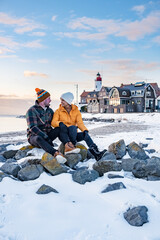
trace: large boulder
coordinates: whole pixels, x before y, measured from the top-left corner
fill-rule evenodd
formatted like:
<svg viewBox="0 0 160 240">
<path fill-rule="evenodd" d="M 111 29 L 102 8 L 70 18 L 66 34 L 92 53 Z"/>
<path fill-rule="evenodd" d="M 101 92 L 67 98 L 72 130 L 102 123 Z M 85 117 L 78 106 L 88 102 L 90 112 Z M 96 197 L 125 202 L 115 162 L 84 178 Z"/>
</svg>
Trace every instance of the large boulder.
<svg viewBox="0 0 160 240">
<path fill-rule="evenodd" d="M 110 152 L 108 152 L 106 151 L 104 155 L 100 160 L 112 160 L 116 161 L 116 155 L 114 153 Z"/>
<path fill-rule="evenodd" d="M 150 180 L 152 179 L 152 180 L 156 179 L 155 180 L 160 177 L 160 158 L 156 157 L 153 157 L 144 161 L 140 161 L 135 164 L 132 171 L 133 175 L 138 178 L 146 178 Z M 152 175 L 155 178 L 151 178 Z"/>
<path fill-rule="evenodd" d="M 112 143 L 110 146 L 109 144 L 108 151 L 113 153 L 115 154 L 117 159 L 122 159 L 123 157 L 126 153 L 126 147 L 125 143 L 123 139 L 119 140 L 118 142 Z"/>
<path fill-rule="evenodd" d="M 95 163 L 94 162 L 93 169 L 97 171 L 100 175 L 101 176 L 105 173 L 111 171 L 121 171 L 122 169 L 121 163 L 118 162 L 114 160 L 99 160 L 99 161 Z"/>
<path fill-rule="evenodd" d="M 42 157 L 41 164 L 46 170 L 54 176 L 55 175 L 61 174 L 62 173 L 66 173 L 68 170 L 67 166 L 66 166 L 63 164 L 58 163 L 56 159 L 50 154 L 48 153 L 44 153 Z"/>
<path fill-rule="evenodd" d="M 43 167 L 39 164 L 40 165 L 30 165 L 23 168 L 19 171 L 17 176 L 19 180 L 20 179 L 22 181 L 27 181 L 36 179 L 40 176 L 43 171 Z"/>
<path fill-rule="evenodd" d="M 81 160 L 82 159 L 81 154 L 78 154 L 73 153 L 65 155 L 65 157 L 67 160 L 66 164 L 71 168 L 74 168 Z"/>
<path fill-rule="evenodd" d="M 12 175 L 15 177 L 17 177 L 17 175 L 20 170 L 20 166 L 18 164 L 6 163 L 2 165 L 0 169 L 1 171 L 7 174 Z"/>
<path fill-rule="evenodd" d="M 150 157 L 145 153 L 144 149 L 140 147 L 137 143 L 133 142 L 131 143 L 127 146 L 128 153 L 131 158 L 136 159 L 144 160 Z"/>
<path fill-rule="evenodd" d="M 147 211 L 148 211 L 147 207 L 143 206 L 137 206 L 139 207 L 135 207 L 131 209 L 128 209 L 127 212 L 124 213 L 124 217 L 129 224 L 133 226 L 142 226 L 143 224 L 148 222 L 148 218 Z"/>
<path fill-rule="evenodd" d="M 9 151 L 5 151 L 3 154 L 3 157 L 7 158 L 5 159 L 13 158 L 17 152 L 19 150 L 7 150 Z"/>
<path fill-rule="evenodd" d="M 141 160 L 138 159 L 128 158 L 126 159 L 122 159 L 122 169 L 125 171 L 131 172 L 132 171 L 135 164 Z"/>
<path fill-rule="evenodd" d="M 74 172 L 73 171 L 72 177 L 73 181 L 74 181 L 81 184 L 86 184 L 84 183 L 89 182 L 93 181 L 99 177 L 99 173 L 98 172 L 94 170 L 90 170 L 85 168 L 83 168 L 78 170 Z"/>
<path fill-rule="evenodd" d="M 76 143 L 76 148 L 79 148 L 80 150 L 79 154 L 81 155 L 81 161 L 85 160 L 87 157 L 87 149 L 84 145 L 80 143 Z M 58 149 L 63 155 L 64 153 L 64 151 L 65 147 L 63 143 L 61 143 Z"/>
</svg>

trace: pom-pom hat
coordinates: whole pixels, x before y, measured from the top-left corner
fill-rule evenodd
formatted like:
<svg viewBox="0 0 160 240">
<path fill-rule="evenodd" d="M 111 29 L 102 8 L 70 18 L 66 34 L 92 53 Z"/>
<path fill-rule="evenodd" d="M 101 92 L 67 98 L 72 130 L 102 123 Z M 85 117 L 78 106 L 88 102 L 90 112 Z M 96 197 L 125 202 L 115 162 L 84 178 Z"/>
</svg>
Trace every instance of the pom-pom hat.
<svg viewBox="0 0 160 240">
<path fill-rule="evenodd" d="M 37 94 L 37 101 L 40 102 L 44 101 L 44 100 L 50 96 L 50 93 L 45 90 L 37 88 L 35 90 Z"/>
<path fill-rule="evenodd" d="M 61 99 L 65 100 L 70 106 L 74 98 L 73 94 L 71 92 L 67 92 L 61 95 Z"/>
</svg>

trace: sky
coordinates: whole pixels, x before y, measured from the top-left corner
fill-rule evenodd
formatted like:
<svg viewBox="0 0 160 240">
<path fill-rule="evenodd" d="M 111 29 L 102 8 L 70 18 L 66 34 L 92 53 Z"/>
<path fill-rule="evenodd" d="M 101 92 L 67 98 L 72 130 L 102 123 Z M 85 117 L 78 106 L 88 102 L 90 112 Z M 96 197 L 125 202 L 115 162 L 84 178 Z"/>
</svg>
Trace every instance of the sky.
<svg viewBox="0 0 160 240">
<path fill-rule="evenodd" d="M 132 0 L 83 0 L 79 1 L 71 0 L 41 0 L 37 1 L 33 0 L 0 0 L 0 78 L 1 82 L 0 95 L 0 114 L 24 114 L 28 107 L 34 104 L 36 97 L 35 88 L 39 88 L 47 90 L 51 95 L 53 109 L 58 107 L 60 97 L 63 92 L 71 91 L 77 98 L 77 85 L 78 87 L 78 97 L 84 90 L 89 91 L 93 91 L 95 87 L 95 83 L 96 74 L 100 72 L 102 79 L 102 85 L 110 87 L 118 86 L 122 83 L 134 83 L 138 81 L 157 82 L 160 86 L 160 1 Z"/>
</svg>

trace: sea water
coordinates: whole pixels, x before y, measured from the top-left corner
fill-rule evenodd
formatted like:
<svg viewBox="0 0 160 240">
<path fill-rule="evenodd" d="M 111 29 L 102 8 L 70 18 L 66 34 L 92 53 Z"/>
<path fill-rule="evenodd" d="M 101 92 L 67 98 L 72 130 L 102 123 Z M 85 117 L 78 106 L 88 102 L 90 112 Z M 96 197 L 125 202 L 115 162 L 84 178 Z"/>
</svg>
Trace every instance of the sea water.
<svg viewBox="0 0 160 240">
<path fill-rule="evenodd" d="M 27 129 L 27 125 L 26 120 L 25 118 L 20 118 L 16 116 L 2 115 L 0 115 L 0 133 L 17 132 L 21 131 L 25 131 Z"/>
</svg>

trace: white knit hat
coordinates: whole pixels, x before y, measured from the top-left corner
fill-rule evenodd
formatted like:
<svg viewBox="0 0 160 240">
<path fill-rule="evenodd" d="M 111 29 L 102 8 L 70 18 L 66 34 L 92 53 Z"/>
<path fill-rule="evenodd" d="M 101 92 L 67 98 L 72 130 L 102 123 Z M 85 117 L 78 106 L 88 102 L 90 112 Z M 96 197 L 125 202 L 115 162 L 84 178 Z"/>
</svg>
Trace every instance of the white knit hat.
<svg viewBox="0 0 160 240">
<path fill-rule="evenodd" d="M 61 98 L 66 101 L 70 106 L 74 98 L 73 94 L 71 92 L 67 92 L 63 94 L 62 93 Z"/>
</svg>

